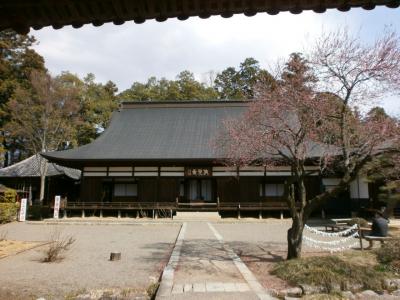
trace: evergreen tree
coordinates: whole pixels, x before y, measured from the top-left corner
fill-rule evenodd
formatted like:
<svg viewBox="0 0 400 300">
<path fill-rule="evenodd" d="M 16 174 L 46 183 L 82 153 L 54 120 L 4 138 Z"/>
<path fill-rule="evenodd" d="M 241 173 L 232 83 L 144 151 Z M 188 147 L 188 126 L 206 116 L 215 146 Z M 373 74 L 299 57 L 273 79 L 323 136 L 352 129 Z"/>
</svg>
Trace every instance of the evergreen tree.
<svg viewBox="0 0 400 300">
<path fill-rule="evenodd" d="M 0 32 L 0 164 L 3 157 L 4 159 L 3 165 L 11 165 L 17 155 L 20 160 L 22 157 L 22 153 L 25 151 L 23 142 L 15 138 L 11 137 L 4 127 L 10 120 L 10 112 L 8 108 L 8 104 L 15 96 L 17 90 L 24 90 L 28 93 L 31 93 L 32 89 L 30 78 L 32 71 L 45 71 L 44 61 L 43 57 L 38 54 L 31 47 L 37 42 L 33 36 L 25 35 L 21 35 L 11 30 L 4 30 Z"/>
</svg>

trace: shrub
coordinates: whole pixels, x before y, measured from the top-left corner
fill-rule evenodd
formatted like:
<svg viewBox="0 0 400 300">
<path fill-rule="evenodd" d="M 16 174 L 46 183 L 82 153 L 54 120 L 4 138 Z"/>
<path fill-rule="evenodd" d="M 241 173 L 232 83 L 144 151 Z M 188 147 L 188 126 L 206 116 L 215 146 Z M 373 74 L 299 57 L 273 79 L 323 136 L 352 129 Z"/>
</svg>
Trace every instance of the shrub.
<svg viewBox="0 0 400 300">
<path fill-rule="evenodd" d="M 75 237 L 67 235 L 64 235 L 58 230 L 53 231 L 50 236 L 50 241 L 44 253 L 44 258 L 41 260 L 44 262 L 53 262 L 62 260 L 65 257 L 61 256 L 61 254 L 67 251 L 68 251 L 75 241 Z"/>
<path fill-rule="evenodd" d="M 376 253 L 378 261 L 384 265 L 388 266 L 391 270 L 395 272 L 400 273 L 400 239 L 396 239 L 388 241 L 384 244 L 378 249 L 377 248 Z"/>
<path fill-rule="evenodd" d="M 3 194 L 4 195 L 0 195 L 0 202 L 7 203 L 15 203 L 17 200 L 17 191 L 13 189 L 9 188 L 6 188 Z"/>
<path fill-rule="evenodd" d="M 17 213 L 19 208 L 19 204 L 17 203 L 0 203 L 0 224 L 14 221 L 15 219 L 16 221 Z"/>
</svg>

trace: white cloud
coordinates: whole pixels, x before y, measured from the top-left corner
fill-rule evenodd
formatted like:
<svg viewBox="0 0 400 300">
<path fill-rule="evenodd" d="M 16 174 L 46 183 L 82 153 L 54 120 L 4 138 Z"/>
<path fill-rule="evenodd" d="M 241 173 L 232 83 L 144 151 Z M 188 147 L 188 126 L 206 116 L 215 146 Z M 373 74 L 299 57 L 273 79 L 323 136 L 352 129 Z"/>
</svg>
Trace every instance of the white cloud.
<svg viewBox="0 0 400 300">
<path fill-rule="evenodd" d="M 219 71 L 229 66 L 236 66 L 247 57 L 255 57 L 265 68 L 279 58 L 285 58 L 292 52 L 301 51 L 307 46 L 307 42 L 320 33 L 322 29 L 328 30 L 338 26 L 347 25 L 352 31 L 361 31 L 364 38 L 369 39 L 381 31 L 384 25 L 391 23 L 400 30 L 400 22 L 395 10 L 381 8 L 368 12 L 358 9 L 346 14 L 331 10 L 323 14 L 307 12 L 297 15 L 282 13 L 276 16 L 271 16 L 264 13 L 250 18 L 240 15 L 227 19 L 216 17 L 207 19 L 191 18 L 183 22 L 175 19 L 160 23 L 149 21 L 139 25 L 129 22 L 119 26 L 108 24 L 98 27 L 87 25 L 79 29 L 74 29 L 69 26 L 59 30 L 48 28 L 32 32 L 40 42 L 35 48 L 46 59 L 46 65 L 52 73 L 57 74 L 64 70 L 68 70 L 82 77 L 90 72 L 94 73 L 99 81 L 113 80 L 121 90 L 127 89 L 134 81 L 144 81 L 150 76 L 173 78 L 181 71 L 187 69 L 195 73 L 196 77 L 200 79 L 204 73 L 211 70 Z"/>
</svg>

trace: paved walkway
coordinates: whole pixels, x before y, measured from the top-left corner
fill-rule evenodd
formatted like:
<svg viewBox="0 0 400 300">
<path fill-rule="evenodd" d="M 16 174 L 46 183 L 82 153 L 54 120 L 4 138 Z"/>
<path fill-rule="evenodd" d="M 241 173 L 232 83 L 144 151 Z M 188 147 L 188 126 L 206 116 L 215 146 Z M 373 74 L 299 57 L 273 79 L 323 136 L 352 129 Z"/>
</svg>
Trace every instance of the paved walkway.
<svg viewBox="0 0 400 300">
<path fill-rule="evenodd" d="M 223 238 L 211 223 L 205 222 L 188 222 L 183 224 L 169 262 L 164 270 L 159 290 L 157 294 L 157 299 L 268 299 L 273 299 L 257 280 L 250 270 L 224 241 Z"/>
</svg>

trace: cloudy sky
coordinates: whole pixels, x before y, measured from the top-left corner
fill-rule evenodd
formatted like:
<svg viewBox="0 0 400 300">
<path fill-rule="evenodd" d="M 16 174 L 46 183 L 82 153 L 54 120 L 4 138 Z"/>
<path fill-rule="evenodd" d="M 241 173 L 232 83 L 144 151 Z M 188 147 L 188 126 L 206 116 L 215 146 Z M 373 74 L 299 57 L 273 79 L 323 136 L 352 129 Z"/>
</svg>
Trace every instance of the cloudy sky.
<svg viewBox="0 0 400 300">
<path fill-rule="evenodd" d="M 307 12 L 297 15 L 287 13 L 271 16 L 264 13 L 251 17 L 240 15 L 227 19 L 218 16 L 207 19 L 191 18 L 183 22 L 173 19 L 164 22 L 148 21 L 143 24 L 126 23 L 120 26 L 109 24 L 98 27 L 87 25 L 79 29 L 68 26 L 58 30 L 47 28 L 31 32 L 40 43 L 34 47 L 45 58 L 47 67 L 54 75 L 67 70 L 82 77 L 89 72 L 94 73 L 98 81 L 104 82 L 110 79 L 116 83 L 120 91 L 130 87 L 133 81 L 146 81 L 149 76 L 165 77 L 172 80 L 181 70 L 191 70 L 199 80 L 204 80 L 206 73 L 210 71 L 220 71 L 229 66 L 236 66 L 247 57 L 255 57 L 263 67 L 268 68 L 278 59 L 283 59 L 293 52 L 300 52 L 323 30 L 331 30 L 341 26 L 346 26 L 353 32 L 360 35 L 367 42 L 371 41 L 381 33 L 386 26 L 391 26 L 400 33 L 400 9 L 391 9 L 382 7 L 369 11 L 354 9 L 346 13 L 330 10 L 323 14 Z M 393 114 L 400 114 L 400 104 L 394 96 L 384 100 L 383 106 Z"/>
</svg>

